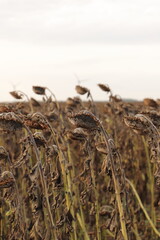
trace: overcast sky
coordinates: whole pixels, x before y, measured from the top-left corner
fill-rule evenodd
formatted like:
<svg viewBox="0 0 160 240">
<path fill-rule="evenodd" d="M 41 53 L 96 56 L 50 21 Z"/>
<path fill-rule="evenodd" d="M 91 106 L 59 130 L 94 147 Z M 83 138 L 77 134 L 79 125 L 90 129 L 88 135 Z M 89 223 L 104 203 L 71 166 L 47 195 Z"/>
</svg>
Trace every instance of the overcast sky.
<svg viewBox="0 0 160 240">
<path fill-rule="evenodd" d="M 155 99 L 160 98 L 160 0 L 51 0 L 0 0 L 0 79 L 1 83 L 0 94 L 0 101 L 13 100 L 8 91 L 17 90 L 22 90 L 30 96 L 36 97 L 32 91 L 32 85 L 47 86 L 53 91 L 59 100 L 65 100 L 69 97 L 76 96 L 75 87 L 79 80 L 82 86 L 89 87 L 95 100 L 105 100 L 105 95 L 97 86 L 98 83 L 106 83 L 111 87 L 114 94 L 117 94 L 124 98 L 133 98 L 142 99 L 146 97 L 150 97 Z"/>
</svg>

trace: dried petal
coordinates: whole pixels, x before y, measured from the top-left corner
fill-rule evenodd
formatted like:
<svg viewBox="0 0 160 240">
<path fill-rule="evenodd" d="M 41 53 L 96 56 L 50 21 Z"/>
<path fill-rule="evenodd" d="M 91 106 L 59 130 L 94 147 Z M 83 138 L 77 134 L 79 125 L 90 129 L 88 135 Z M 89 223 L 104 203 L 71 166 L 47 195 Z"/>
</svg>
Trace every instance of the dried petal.
<svg viewBox="0 0 160 240">
<path fill-rule="evenodd" d="M 15 179 L 12 173 L 8 171 L 4 171 L 1 176 L 0 179 L 0 188 L 8 188 L 12 186 L 13 186 L 14 182 L 15 184 Z"/>
<path fill-rule="evenodd" d="M 99 152 L 104 154 L 107 155 L 108 153 L 107 149 L 106 148 L 106 143 L 105 142 L 102 142 L 94 144 L 96 145 L 97 152 L 98 150 Z"/>
<path fill-rule="evenodd" d="M 74 131 L 67 131 L 66 135 L 68 139 L 74 140 L 83 141 L 85 140 L 87 135 L 85 133 L 82 128 L 78 128 L 74 129 Z"/>
</svg>

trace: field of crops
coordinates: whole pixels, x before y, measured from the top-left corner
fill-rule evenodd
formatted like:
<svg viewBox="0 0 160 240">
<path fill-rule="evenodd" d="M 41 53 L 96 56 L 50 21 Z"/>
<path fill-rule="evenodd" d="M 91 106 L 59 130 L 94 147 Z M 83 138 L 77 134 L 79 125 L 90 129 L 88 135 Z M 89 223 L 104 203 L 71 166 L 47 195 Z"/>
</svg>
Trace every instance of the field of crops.
<svg viewBox="0 0 160 240">
<path fill-rule="evenodd" d="M 33 92 L 42 97 L 40 101 L 29 97 L 21 91 L 14 91 L 9 94 L 19 101 L 0 105 L 0 239 L 6 240 L 126 240 L 160 240 L 160 112 L 160 101 L 146 98 L 141 102 L 125 102 L 118 96 L 114 95 L 108 85 L 99 84 L 96 91 L 102 91 L 105 102 L 94 102 L 90 89 L 77 85 L 75 94 L 79 97 L 69 98 L 63 103 L 57 101 L 54 93 L 46 87 L 33 86 Z M 85 103 L 81 99 L 81 95 L 87 96 Z"/>
</svg>

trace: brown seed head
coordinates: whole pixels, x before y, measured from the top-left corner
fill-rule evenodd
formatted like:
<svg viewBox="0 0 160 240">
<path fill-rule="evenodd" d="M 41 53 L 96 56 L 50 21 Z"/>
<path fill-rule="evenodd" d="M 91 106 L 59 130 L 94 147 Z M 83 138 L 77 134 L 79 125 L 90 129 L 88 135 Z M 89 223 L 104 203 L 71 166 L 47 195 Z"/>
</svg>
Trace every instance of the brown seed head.
<svg viewBox="0 0 160 240">
<path fill-rule="evenodd" d="M 77 103 L 77 105 L 82 103 L 82 99 L 81 101 L 80 97 L 74 97 L 73 99 L 75 103 L 76 105 Z"/>
<path fill-rule="evenodd" d="M 157 108 L 158 106 L 157 102 L 154 100 L 149 98 L 145 98 L 143 101 L 143 104 L 146 106 L 150 107 Z"/>
<path fill-rule="evenodd" d="M 0 129 L 6 131 L 13 131 L 19 129 L 21 129 L 23 126 L 23 122 L 20 118 L 16 117 L 16 114 L 12 112 L 8 112 L 10 113 L 1 113 L 0 116 Z"/>
<path fill-rule="evenodd" d="M 66 104 L 70 106 L 75 106 L 75 102 L 74 99 L 69 97 L 66 101 Z"/>
<path fill-rule="evenodd" d="M 111 96 L 110 99 L 112 102 L 121 102 L 122 100 L 122 98 L 118 95 L 113 95 L 115 96 Z"/>
<path fill-rule="evenodd" d="M 39 102 L 33 98 L 30 99 L 31 101 L 32 106 L 36 107 L 40 107 L 41 106 Z"/>
<path fill-rule="evenodd" d="M 87 93 L 89 93 L 89 89 L 86 88 L 79 85 L 78 84 L 75 88 L 78 94 L 83 95 Z"/>
<path fill-rule="evenodd" d="M 23 98 L 23 94 L 18 92 L 19 91 L 11 91 L 10 94 L 16 99 L 22 99 Z"/>
<path fill-rule="evenodd" d="M 101 88 L 100 89 L 106 92 L 110 92 L 110 89 L 108 85 L 100 84 L 97 85 Z"/>
<path fill-rule="evenodd" d="M 143 111 L 140 113 L 146 116 L 150 118 L 148 119 L 151 119 L 152 123 L 157 127 L 159 128 L 160 126 L 160 113 L 156 111 L 152 110 L 154 111 Z"/>
<path fill-rule="evenodd" d="M 41 116 L 37 115 L 28 115 L 26 116 L 25 117 L 24 122 L 26 126 L 27 126 L 34 129 L 39 129 L 41 130 L 48 129 L 48 126 L 46 122 Z"/>
<path fill-rule="evenodd" d="M 91 130 L 99 130 L 100 126 L 100 122 L 98 118 L 92 113 L 86 110 L 82 110 L 84 111 L 80 111 L 79 113 L 73 114 L 72 115 L 68 117 L 71 123 L 77 127 L 83 128 Z"/>
<path fill-rule="evenodd" d="M 54 111 L 50 112 L 49 114 L 45 115 L 49 122 L 57 122 L 58 120 L 58 116 L 56 112 Z"/>
<path fill-rule="evenodd" d="M 45 92 L 46 88 L 44 87 L 37 86 L 33 86 L 32 88 L 34 92 L 35 93 L 39 95 L 45 95 Z"/>
<path fill-rule="evenodd" d="M 125 116 L 124 119 L 125 124 L 135 132 L 141 135 L 144 135 L 149 133 L 150 129 L 150 123 L 149 125 L 148 121 L 141 117 L 137 116 Z"/>
</svg>

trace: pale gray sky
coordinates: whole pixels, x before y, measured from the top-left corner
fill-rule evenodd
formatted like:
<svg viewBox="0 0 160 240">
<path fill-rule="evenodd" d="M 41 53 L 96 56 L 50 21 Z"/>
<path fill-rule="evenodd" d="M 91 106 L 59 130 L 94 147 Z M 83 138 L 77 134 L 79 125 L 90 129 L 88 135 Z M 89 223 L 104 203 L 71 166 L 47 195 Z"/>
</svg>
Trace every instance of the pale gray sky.
<svg viewBox="0 0 160 240">
<path fill-rule="evenodd" d="M 115 94 L 118 94 L 125 98 L 133 98 L 142 99 L 146 97 L 156 98 L 160 98 L 160 8 L 160 0 L 48 0 L 0 0 L 0 79 L 1 83 L 0 96 L 0 101 L 14 100 L 8 93 L 14 89 L 23 91 L 32 97 L 36 97 L 32 91 L 32 85 L 48 86 L 55 94 L 59 100 L 64 100 L 70 97 L 77 95 L 74 88 L 77 83 L 76 74 L 82 82 L 81 85 L 90 88 L 96 101 L 105 99 L 105 94 L 97 87 L 97 83 L 104 83 L 109 84 Z"/>
</svg>

